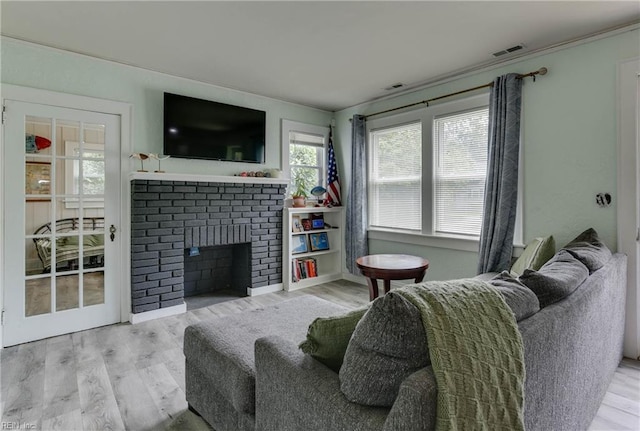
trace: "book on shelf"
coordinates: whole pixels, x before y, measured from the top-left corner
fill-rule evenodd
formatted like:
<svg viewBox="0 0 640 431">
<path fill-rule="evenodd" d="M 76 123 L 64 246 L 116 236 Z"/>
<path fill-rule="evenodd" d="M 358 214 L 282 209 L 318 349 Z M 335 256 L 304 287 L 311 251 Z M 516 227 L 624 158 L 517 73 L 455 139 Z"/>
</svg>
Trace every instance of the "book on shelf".
<svg viewBox="0 0 640 431">
<path fill-rule="evenodd" d="M 292 259 L 292 280 L 295 282 L 308 278 L 317 277 L 317 263 L 316 259 L 312 258 L 307 258 L 303 259 Z"/>
</svg>

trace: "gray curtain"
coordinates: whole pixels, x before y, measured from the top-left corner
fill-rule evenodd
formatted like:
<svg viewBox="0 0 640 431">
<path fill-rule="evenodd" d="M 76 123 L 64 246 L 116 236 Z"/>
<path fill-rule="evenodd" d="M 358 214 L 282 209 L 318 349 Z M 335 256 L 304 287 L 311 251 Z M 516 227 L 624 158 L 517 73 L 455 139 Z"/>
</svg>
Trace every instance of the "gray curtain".
<svg viewBox="0 0 640 431">
<path fill-rule="evenodd" d="M 520 139 L 520 120 L 522 79 L 516 74 L 508 74 L 498 77 L 494 81 L 490 96 L 489 119 L 489 144 L 487 174 L 485 187 L 484 210 L 480 241 L 478 273 L 502 271 L 509 268 L 511 261 L 517 201 L 519 149 Z"/>
<path fill-rule="evenodd" d="M 360 273 L 356 265 L 357 258 L 368 254 L 367 223 L 367 212 L 368 208 L 367 195 L 367 168 L 366 145 L 366 126 L 365 117 L 360 115 L 354 115 L 352 121 L 352 142 L 351 175 L 346 213 L 346 266 L 350 273 L 356 275 Z"/>
</svg>

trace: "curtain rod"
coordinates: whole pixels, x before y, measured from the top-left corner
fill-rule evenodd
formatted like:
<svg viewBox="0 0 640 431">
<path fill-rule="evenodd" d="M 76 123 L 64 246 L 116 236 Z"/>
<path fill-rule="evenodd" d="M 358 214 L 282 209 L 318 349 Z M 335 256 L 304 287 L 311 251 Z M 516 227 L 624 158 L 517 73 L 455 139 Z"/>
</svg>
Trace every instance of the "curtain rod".
<svg viewBox="0 0 640 431">
<path fill-rule="evenodd" d="M 425 104 L 429 107 L 429 102 L 431 102 L 450 97 L 484 88 L 491 87 L 493 86 L 493 82 L 491 82 L 486 84 L 463 90 L 451 93 L 441 96 L 406 105 L 399 107 L 386 110 L 378 112 L 364 116 L 365 120 L 370 117 L 411 107 L 418 105 Z M 548 71 L 547 67 L 543 67 L 535 71 L 524 74 L 518 75 L 518 79 L 522 79 L 528 77 L 533 77 L 535 83 L 535 75 L 545 75 Z"/>
</svg>

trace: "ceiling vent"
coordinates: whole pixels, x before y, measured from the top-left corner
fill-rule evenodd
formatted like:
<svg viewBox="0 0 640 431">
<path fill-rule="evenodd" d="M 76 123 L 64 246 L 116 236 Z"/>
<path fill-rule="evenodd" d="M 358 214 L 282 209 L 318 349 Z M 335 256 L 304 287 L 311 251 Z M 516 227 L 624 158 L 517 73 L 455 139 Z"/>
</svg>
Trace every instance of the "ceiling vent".
<svg viewBox="0 0 640 431">
<path fill-rule="evenodd" d="M 525 48 L 525 44 L 521 44 L 514 46 L 501 51 L 496 52 L 492 54 L 494 57 L 498 57 L 516 52 Z"/>
<path fill-rule="evenodd" d="M 405 84 L 401 83 L 396 83 L 384 88 L 387 91 L 395 90 L 401 88 L 405 86 Z"/>
</svg>

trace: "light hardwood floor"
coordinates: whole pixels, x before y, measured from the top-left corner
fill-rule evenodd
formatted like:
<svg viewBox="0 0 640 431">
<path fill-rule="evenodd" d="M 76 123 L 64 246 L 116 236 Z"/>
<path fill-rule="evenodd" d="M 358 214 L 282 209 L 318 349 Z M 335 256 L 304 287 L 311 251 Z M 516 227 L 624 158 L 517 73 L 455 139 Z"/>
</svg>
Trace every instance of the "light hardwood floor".
<svg viewBox="0 0 640 431">
<path fill-rule="evenodd" d="M 236 313 L 243 310 L 276 303 L 297 296 L 311 294 L 350 307 L 368 302 L 368 291 L 366 287 L 347 282 L 335 282 L 290 293 L 281 292 L 230 301 L 191 311 L 183 314 L 134 325 L 123 324 L 104 327 L 3 349 L 1 357 L 1 394 L 0 407 L 2 414 L 0 429 L 8 429 L 71 430 L 211 430 L 201 418 L 188 411 L 184 391 L 184 357 L 182 351 L 184 327 L 201 320 Z M 625 359 L 618 369 L 590 431 L 603 430 L 640 430 L 640 363 Z"/>
</svg>

